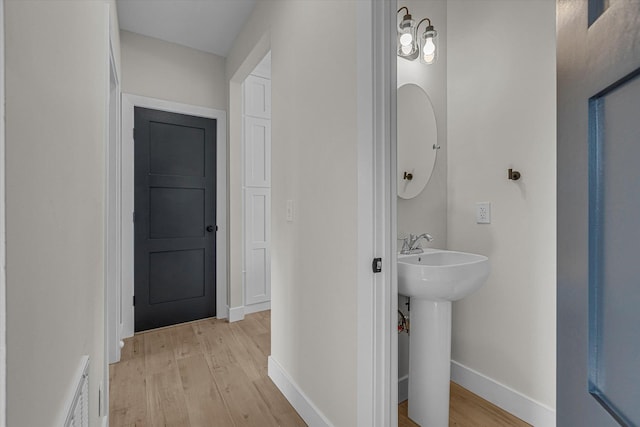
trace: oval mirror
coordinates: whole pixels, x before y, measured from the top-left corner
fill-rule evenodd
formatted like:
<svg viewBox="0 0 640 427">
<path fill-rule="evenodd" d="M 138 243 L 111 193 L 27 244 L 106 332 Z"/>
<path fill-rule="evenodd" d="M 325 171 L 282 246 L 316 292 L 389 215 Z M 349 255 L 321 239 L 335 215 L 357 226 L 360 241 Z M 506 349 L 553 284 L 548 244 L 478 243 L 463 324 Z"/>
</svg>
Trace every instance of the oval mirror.
<svg viewBox="0 0 640 427">
<path fill-rule="evenodd" d="M 397 150 L 398 196 L 404 199 L 414 198 L 423 190 L 430 178 L 434 167 L 438 145 L 436 121 L 434 110 L 429 98 L 422 88 L 414 84 L 405 84 L 398 89 L 397 96 Z"/>
</svg>

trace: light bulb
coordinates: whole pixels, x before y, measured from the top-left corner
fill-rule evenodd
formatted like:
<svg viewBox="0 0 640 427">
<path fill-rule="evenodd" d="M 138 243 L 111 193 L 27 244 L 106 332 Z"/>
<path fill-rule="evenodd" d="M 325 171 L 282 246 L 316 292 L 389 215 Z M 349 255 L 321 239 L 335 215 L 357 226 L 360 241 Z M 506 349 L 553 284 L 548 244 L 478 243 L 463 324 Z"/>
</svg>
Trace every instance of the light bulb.
<svg viewBox="0 0 640 427">
<path fill-rule="evenodd" d="M 411 54 L 412 48 L 412 46 L 410 45 L 403 46 L 405 45 L 401 46 L 401 50 L 404 55 L 408 55 Z"/>
<path fill-rule="evenodd" d="M 425 56 L 425 60 L 427 56 L 433 56 L 435 52 L 436 48 L 436 47 L 433 41 L 433 37 L 427 37 L 424 44 L 423 49 L 423 55 Z"/>
<path fill-rule="evenodd" d="M 431 54 L 429 55 L 425 54 L 424 56 L 423 54 L 423 61 L 427 64 L 431 64 L 434 62 L 435 58 L 435 54 Z"/>
<path fill-rule="evenodd" d="M 403 47 L 410 46 L 412 42 L 413 37 L 412 37 L 411 33 L 405 33 L 400 36 L 400 43 Z"/>
</svg>

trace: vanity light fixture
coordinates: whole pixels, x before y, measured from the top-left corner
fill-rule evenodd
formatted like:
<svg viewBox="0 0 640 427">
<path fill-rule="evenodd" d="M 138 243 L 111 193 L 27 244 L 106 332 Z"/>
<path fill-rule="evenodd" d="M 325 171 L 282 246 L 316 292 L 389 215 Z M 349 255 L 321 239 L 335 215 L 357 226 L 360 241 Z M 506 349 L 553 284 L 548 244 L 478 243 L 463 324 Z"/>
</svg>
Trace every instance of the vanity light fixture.
<svg viewBox="0 0 640 427">
<path fill-rule="evenodd" d="M 398 49 L 397 54 L 401 57 L 410 60 L 416 59 L 418 55 L 418 49 L 416 37 L 416 29 L 414 25 L 415 23 L 412 19 L 412 17 L 407 7 L 403 7 L 398 10 L 398 14 L 404 9 L 406 12 L 401 21 L 398 28 Z"/>
<path fill-rule="evenodd" d="M 407 7 L 403 7 L 398 10 L 398 15 L 403 9 L 406 11 L 398 27 L 397 46 L 398 44 L 397 56 L 413 61 L 420 56 L 420 62 L 427 65 L 434 64 L 437 58 L 437 34 L 429 18 L 423 18 L 416 27 L 411 15 Z M 428 22 L 422 35 L 419 31 L 420 26 L 423 22 Z"/>
<path fill-rule="evenodd" d="M 428 20 L 428 24 L 421 36 L 421 40 L 420 59 L 421 63 L 425 64 L 430 65 L 435 63 L 437 58 L 437 33 L 428 18 L 424 18 L 420 23 Z M 419 29 L 420 24 L 416 28 Z"/>
</svg>

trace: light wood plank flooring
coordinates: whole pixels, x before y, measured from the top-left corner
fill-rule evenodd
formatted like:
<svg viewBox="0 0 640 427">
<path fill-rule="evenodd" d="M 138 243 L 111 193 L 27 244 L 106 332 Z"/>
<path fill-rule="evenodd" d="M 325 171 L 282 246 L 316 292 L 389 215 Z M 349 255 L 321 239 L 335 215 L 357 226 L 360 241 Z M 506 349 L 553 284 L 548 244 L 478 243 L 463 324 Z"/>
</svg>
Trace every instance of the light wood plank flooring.
<svg viewBox="0 0 640 427">
<path fill-rule="evenodd" d="M 291 427 L 307 426 L 267 376 L 267 357 L 270 353 L 270 311 L 247 315 L 245 320 L 229 324 L 225 320 L 207 319 L 137 334 L 125 342 L 120 363 L 110 365 L 110 427 L 269 427 L 274 426 Z M 467 427 L 519 427 L 528 425 L 452 382 L 451 391 L 450 426 Z M 407 401 L 399 405 L 399 427 L 413 427 L 418 425 L 407 418 Z"/>
<path fill-rule="evenodd" d="M 455 383 L 451 382 L 449 427 L 532 427 L 518 418 L 476 395 Z M 421 427 L 409 419 L 407 414 L 408 408 L 408 400 L 399 404 L 399 418 L 398 427 Z"/>
<path fill-rule="evenodd" d="M 306 426 L 303 421 L 267 376 L 267 357 L 270 353 L 270 311 L 250 315 L 240 322 L 228 323 L 224 320 L 208 319 L 137 334 L 126 341 L 120 362 L 110 366 L 110 427 L 177 427 Z"/>
</svg>

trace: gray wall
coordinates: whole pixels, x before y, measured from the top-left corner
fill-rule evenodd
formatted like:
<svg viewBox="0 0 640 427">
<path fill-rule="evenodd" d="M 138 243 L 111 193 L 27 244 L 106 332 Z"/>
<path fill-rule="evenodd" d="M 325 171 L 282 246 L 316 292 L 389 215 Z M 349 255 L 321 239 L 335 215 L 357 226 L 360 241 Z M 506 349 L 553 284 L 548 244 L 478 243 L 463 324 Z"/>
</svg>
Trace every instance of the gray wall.
<svg viewBox="0 0 640 427">
<path fill-rule="evenodd" d="M 270 48 L 272 57 L 272 357 L 316 407 L 336 426 L 356 426 L 357 337 L 353 329 L 345 331 L 345 325 L 355 325 L 357 310 L 357 171 L 358 111 L 357 107 L 356 32 L 357 13 L 355 1 L 299 0 L 260 0 L 227 57 L 227 73 L 232 91 L 230 97 L 230 146 L 231 294 L 233 306 L 241 305 L 240 234 L 239 222 L 241 205 L 239 95 L 238 86 Z M 294 202 L 294 222 L 287 222 L 285 211 L 287 199 Z"/>
<path fill-rule="evenodd" d="M 428 247 L 446 248 L 447 236 L 447 21 L 446 0 L 408 0 L 398 2 L 398 8 L 407 6 L 416 22 L 428 16 L 438 33 L 439 43 L 439 57 L 435 65 L 423 65 L 419 60 L 409 61 L 401 58 L 397 58 L 398 86 L 409 83 L 414 83 L 424 89 L 431 101 L 436 117 L 438 142 L 442 148 L 438 151 L 432 175 L 424 190 L 416 198 L 406 200 L 399 198 L 397 203 L 398 227 L 399 236 L 410 233 L 417 234 L 427 232 L 435 238 L 430 244 L 423 241 L 423 246 Z M 403 333 L 399 335 L 399 379 L 408 374 L 409 340 L 407 334 Z M 400 296 L 398 303 L 400 309 L 407 315 L 406 298 Z"/>
<path fill-rule="evenodd" d="M 99 384 L 104 381 L 104 235 L 104 168 L 108 42 L 108 14 L 102 1 L 81 2 L 77 1 L 33 2 L 10 0 L 5 2 L 6 60 L 6 143 L 7 297 L 7 319 L 8 425 L 15 427 L 47 427 L 61 423 L 66 397 L 83 354 L 91 357 L 90 385 L 90 419 L 92 427 L 101 425 L 97 410 Z"/>
<path fill-rule="evenodd" d="M 481 2 L 464 0 L 410 0 L 398 3 L 398 7 L 408 6 L 415 20 L 429 16 L 439 33 L 441 55 L 437 64 L 430 67 L 398 58 L 398 84 L 413 82 L 423 87 L 431 99 L 437 118 L 440 150 L 432 178 L 423 192 L 413 200 L 398 200 L 398 231 L 408 233 L 429 232 L 436 238 L 431 246 L 489 255 L 493 271 L 486 285 L 477 293 L 453 305 L 452 357 L 455 361 L 519 392 L 552 412 L 555 402 L 555 7 L 554 0 L 486 0 Z M 492 225 L 475 224 L 475 202 L 492 201 Z M 408 373 L 408 337 L 402 333 L 399 338 L 399 378 Z M 523 178 L 517 183 L 506 180 L 506 171 L 511 166 L 523 172 Z M 399 298 L 399 308 L 406 311 L 405 298 Z"/>
<path fill-rule="evenodd" d="M 452 359 L 524 395 L 550 410 L 555 407 L 556 261 L 556 109 L 555 0 L 487 0 L 481 1 L 449 0 L 447 14 L 449 35 L 448 40 L 448 244 L 449 249 L 478 253 L 488 256 L 492 270 L 486 283 L 479 291 L 453 304 L 452 343 Z M 475 203 L 486 201 L 492 202 L 492 224 L 475 224 Z M 522 178 L 516 182 L 506 179 L 509 167 L 522 172 Z"/>
<path fill-rule="evenodd" d="M 226 111 L 227 107 L 227 91 L 225 77 L 225 58 L 213 54 L 157 39 L 126 31 L 120 31 L 123 69 L 121 92 Z"/>
</svg>

